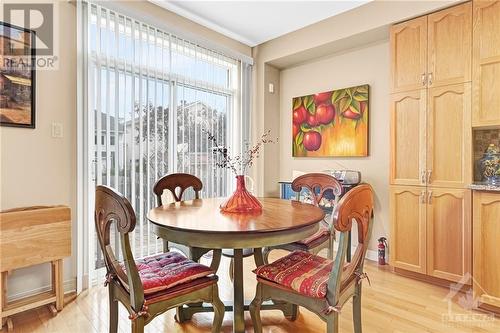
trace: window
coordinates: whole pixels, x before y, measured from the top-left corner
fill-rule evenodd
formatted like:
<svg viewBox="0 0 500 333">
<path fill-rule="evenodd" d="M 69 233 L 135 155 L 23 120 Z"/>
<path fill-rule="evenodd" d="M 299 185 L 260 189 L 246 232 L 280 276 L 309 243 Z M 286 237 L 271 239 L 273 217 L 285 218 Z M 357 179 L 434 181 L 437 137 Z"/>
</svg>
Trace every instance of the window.
<svg viewBox="0 0 500 333">
<path fill-rule="evenodd" d="M 156 199 L 152 194 L 152 186 L 163 175 L 174 172 L 184 172 L 197 175 L 204 183 L 202 197 L 226 196 L 228 190 L 227 171 L 213 169 L 214 147 L 202 130 L 207 130 L 217 136 L 219 144 L 229 145 L 237 129 L 231 125 L 239 109 L 237 99 L 239 95 L 241 63 L 216 51 L 205 48 L 144 23 L 91 3 L 88 12 L 88 97 L 89 127 L 94 136 L 89 142 L 91 153 L 94 158 L 91 173 L 95 184 L 105 184 L 118 190 L 128 198 L 135 209 L 138 220 L 132 241 L 132 246 L 136 256 L 143 256 L 161 250 L 161 243 L 151 231 L 146 218 L 147 212 L 156 205 Z M 101 250 L 96 248 L 96 269 L 103 266 Z"/>
</svg>

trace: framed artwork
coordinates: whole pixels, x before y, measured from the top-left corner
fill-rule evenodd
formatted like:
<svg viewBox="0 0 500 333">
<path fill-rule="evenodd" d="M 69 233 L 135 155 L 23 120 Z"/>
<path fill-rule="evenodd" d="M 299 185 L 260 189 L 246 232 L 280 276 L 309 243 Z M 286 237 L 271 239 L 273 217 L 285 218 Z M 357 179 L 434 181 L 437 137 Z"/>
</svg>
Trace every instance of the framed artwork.
<svg viewBox="0 0 500 333">
<path fill-rule="evenodd" d="M 35 70 L 33 64 L 35 57 L 35 35 L 34 31 L 11 25 L 0 21 L 0 125 L 16 127 L 35 128 Z"/>
<path fill-rule="evenodd" d="M 369 85 L 357 86 L 293 98 L 292 103 L 292 153 L 294 157 L 359 157 L 368 156 L 369 114 Z"/>
</svg>

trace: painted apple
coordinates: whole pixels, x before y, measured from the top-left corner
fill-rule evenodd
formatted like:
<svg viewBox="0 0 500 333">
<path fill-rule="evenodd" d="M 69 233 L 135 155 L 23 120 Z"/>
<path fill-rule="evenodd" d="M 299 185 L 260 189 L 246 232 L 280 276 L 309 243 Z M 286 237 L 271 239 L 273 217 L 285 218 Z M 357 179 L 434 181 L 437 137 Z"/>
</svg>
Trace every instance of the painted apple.
<svg viewBox="0 0 500 333">
<path fill-rule="evenodd" d="M 361 103 L 360 101 L 360 109 L 359 113 L 358 113 L 354 111 L 353 110 L 351 105 L 347 110 L 342 113 L 342 116 L 349 119 L 356 120 L 361 118 L 366 110 L 367 106 L 367 105 L 366 101 L 362 101 Z"/>
<path fill-rule="evenodd" d="M 303 105 L 302 107 L 302 105 L 293 111 L 293 123 L 300 126 L 300 125 L 306 121 L 308 114 L 308 112 Z"/>
<path fill-rule="evenodd" d="M 320 124 L 316 115 L 308 114 L 307 117 L 307 121 L 306 119 L 307 124 L 311 127 L 315 127 L 319 125 Z"/>
<path fill-rule="evenodd" d="M 322 138 L 320 133 L 316 131 L 309 131 L 304 134 L 303 143 L 304 146 L 306 150 L 311 151 L 315 151 L 319 149 L 321 145 Z"/>
<path fill-rule="evenodd" d="M 293 127 L 293 138 L 295 139 L 297 135 L 300 131 L 300 125 L 293 124 L 292 129 Z"/>
<path fill-rule="evenodd" d="M 332 92 L 322 92 L 324 93 L 320 93 L 314 94 L 313 98 L 316 105 L 318 105 L 324 103 L 331 103 L 331 100 Z"/>
<path fill-rule="evenodd" d="M 325 104 L 320 104 L 316 109 L 316 117 L 319 123 L 322 124 L 329 124 L 334 119 L 335 113 L 335 109 L 333 105 Z"/>
</svg>

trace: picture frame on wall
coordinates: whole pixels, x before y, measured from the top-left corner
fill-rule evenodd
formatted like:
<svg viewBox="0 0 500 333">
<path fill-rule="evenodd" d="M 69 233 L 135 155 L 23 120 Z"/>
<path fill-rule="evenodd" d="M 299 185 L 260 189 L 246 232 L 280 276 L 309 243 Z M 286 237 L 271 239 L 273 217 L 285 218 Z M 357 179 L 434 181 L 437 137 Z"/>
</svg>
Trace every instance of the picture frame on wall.
<svg viewBox="0 0 500 333">
<path fill-rule="evenodd" d="M 6 23 L 0 21 L 0 125 L 3 126 L 27 128 L 35 128 L 36 102 L 35 96 L 36 76 L 36 72 L 34 64 L 36 54 L 35 47 L 36 36 L 34 31 Z"/>
<path fill-rule="evenodd" d="M 292 157 L 369 157 L 369 84 L 355 86 L 292 98 Z"/>
</svg>

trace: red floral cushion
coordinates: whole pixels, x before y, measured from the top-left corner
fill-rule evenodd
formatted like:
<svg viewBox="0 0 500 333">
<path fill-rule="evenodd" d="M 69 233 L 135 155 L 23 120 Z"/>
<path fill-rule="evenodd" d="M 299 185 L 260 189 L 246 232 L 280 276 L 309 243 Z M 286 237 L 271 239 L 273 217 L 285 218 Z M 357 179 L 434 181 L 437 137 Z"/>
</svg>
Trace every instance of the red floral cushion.
<svg viewBox="0 0 500 333">
<path fill-rule="evenodd" d="M 294 251 L 288 255 L 270 264 L 258 267 L 254 272 L 258 277 L 278 284 L 284 286 L 304 295 L 316 298 L 324 298 L 326 295 L 329 275 L 333 265 L 333 261 L 302 251 Z"/>
<path fill-rule="evenodd" d="M 144 294 L 150 294 L 173 287 L 177 285 L 189 282 L 199 278 L 205 277 L 215 273 L 210 268 L 190 260 L 178 253 L 174 252 L 168 252 L 142 258 L 135 261 L 144 290 Z M 125 266 L 121 264 L 123 270 L 125 271 Z"/>
<path fill-rule="evenodd" d="M 321 223 L 318 231 L 314 234 L 303 240 L 297 241 L 297 243 L 308 246 L 323 238 L 328 238 L 330 234 L 330 232 L 329 228 L 322 223 Z"/>
</svg>

